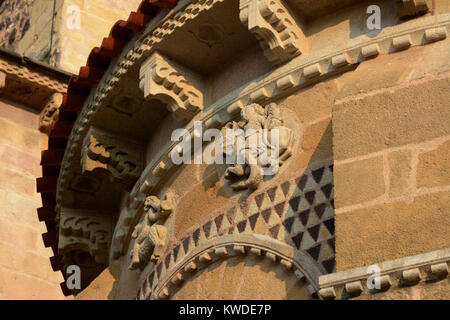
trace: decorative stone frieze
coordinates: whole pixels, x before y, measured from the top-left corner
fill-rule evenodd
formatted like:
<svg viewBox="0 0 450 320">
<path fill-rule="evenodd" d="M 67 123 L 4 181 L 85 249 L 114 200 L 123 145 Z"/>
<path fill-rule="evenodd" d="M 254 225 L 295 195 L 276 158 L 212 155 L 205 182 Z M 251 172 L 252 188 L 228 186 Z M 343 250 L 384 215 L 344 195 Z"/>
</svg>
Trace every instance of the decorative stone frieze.
<svg viewBox="0 0 450 320">
<path fill-rule="evenodd" d="M 396 2 L 399 2 L 400 7 L 397 12 L 398 16 L 402 19 L 406 19 L 415 17 L 421 15 L 422 15 L 432 10 L 432 1 L 430 0 L 396 0 Z"/>
<path fill-rule="evenodd" d="M 142 172 L 143 164 L 143 148 L 138 144 L 113 135 L 96 128 L 91 128 L 84 140 L 81 159 L 82 170 L 83 174 L 86 172 L 98 173 L 100 175 L 104 175 L 112 181 L 117 182 L 124 185 L 127 190 L 131 188 Z"/>
<path fill-rule="evenodd" d="M 401 290 L 406 287 L 422 284 L 434 283 L 442 280 L 448 277 L 449 273 L 448 265 L 450 262 L 450 248 L 448 248 L 417 255 L 384 262 L 376 265 L 380 268 L 380 273 L 377 278 L 368 267 L 361 267 L 321 276 L 319 280 L 320 289 L 319 293 L 322 298 L 327 299 L 349 299 L 363 295 L 365 296 L 389 290 Z M 379 288 L 373 286 L 378 280 Z"/>
<path fill-rule="evenodd" d="M 233 182 L 232 186 L 234 190 L 257 189 L 263 181 L 263 167 L 267 167 L 271 166 L 277 169 L 291 156 L 294 143 L 294 137 L 293 130 L 285 126 L 283 112 L 275 103 L 270 103 L 264 109 L 260 104 L 253 103 L 242 108 L 241 113 L 242 121 L 238 122 L 233 121 L 226 124 L 222 131 L 222 135 L 225 139 L 227 144 L 231 144 L 231 148 L 224 146 L 224 152 L 225 156 L 231 156 L 235 164 L 227 168 L 225 178 Z M 245 147 L 240 150 L 238 144 L 239 137 L 235 132 L 241 129 L 244 135 L 241 139 L 245 139 Z M 273 147 L 278 148 L 278 157 L 272 159 L 276 164 L 261 158 L 265 157 L 270 158 Z M 278 141 L 277 145 L 273 146 L 272 133 L 273 129 L 277 130 L 277 134 Z M 244 164 L 239 164 L 238 157 L 242 157 Z M 256 138 L 253 142 L 252 136 Z M 228 137 L 229 133 L 233 137 Z"/>
<path fill-rule="evenodd" d="M 174 117 L 179 120 L 190 120 L 194 115 L 203 110 L 203 94 L 193 83 L 193 78 L 198 78 L 198 76 L 191 74 L 193 72 L 171 61 L 156 51 L 142 65 L 140 71 L 140 87 L 144 94 L 145 99 L 157 99 L 166 104 L 169 111 L 173 113 Z"/>
<path fill-rule="evenodd" d="M 74 263 L 82 266 L 91 266 L 96 264 L 103 265 L 107 265 L 112 234 L 112 227 L 111 214 L 107 212 L 100 214 L 96 211 L 62 208 L 60 215 L 59 235 L 58 248 L 59 254 L 64 256 L 66 264 Z"/>
<path fill-rule="evenodd" d="M 299 55 L 305 51 L 306 43 L 305 35 L 300 27 L 284 5 L 281 0 L 240 0 L 240 19 L 243 24 L 248 27 L 249 31 L 253 33 L 259 42 L 268 60 L 275 65 L 279 65 Z"/>
<path fill-rule="evenodd" d="M 173 212 L 175 204 L 173 193 L 169 191 L 164 197 L 162 201 L 155 196 L 148 196 L 145 201 L 144 208 L 145 214 L 142 222 L 136 226 L 132 235 L 135 240 L 133 249 L 131 251 L 131 261 L 129 269 L 133 270 L 138 268 L 143 269 L 150 261 L 155 263 L 161 258 L 167 237 L 167 230 L 164 224 L 170 214 Z"/>
<path fill-rule="evenodd" d="M 63 100 L 63 95 L 60 93 L 54 93 L 46 105 L 41 112 L 39 119 L 39 130 L 44 133 L 49 134 L 51 130 L 51 126 L 52 122 L 56 119 L 59 113 L 59 109 Z"/>
<path fill-rule="evenodd" d="M 18 77 L 19 79 L 23 79 L 31 83 L 35 84 L 39 86 L 46 87 L 53 91 L 61 93 L 65 93 L 67 90 L 67 84 L 63 82 L 53 78 L 50 76 L 34 70 L 26 66 L 21 65 L 19 68 L 15 63 L 5 60 L 0 60 L 0 71 L 8 75 Z"/>
</svg>

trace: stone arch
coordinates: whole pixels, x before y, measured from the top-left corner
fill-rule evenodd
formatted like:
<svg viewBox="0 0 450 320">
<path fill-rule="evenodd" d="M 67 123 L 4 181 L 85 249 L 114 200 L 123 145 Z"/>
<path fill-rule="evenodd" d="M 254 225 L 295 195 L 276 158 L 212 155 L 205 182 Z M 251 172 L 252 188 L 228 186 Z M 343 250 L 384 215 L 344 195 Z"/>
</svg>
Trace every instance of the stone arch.
<svg viewBox="0 0 450 320">
<path fill-rule="evenodd" d="M 279 283 L 286 282 L 284 287 L 276 287 L 280 294 L 270 297 L 281 299 L 287 297 L 316 299 L 318 290 L 317 278 L 323 273 L 318 264 L 306 253 L 300 250 L 295 250 L 291 246 L 269 237 L 255 234 L 235 234 L 233 235 L 226 235 L 200 243 L 198 246 L 175 263 L 153 268 L 152 272 L 145 276 L 138 290 L 136 299 L 161 299 L 176 298 L 179 291 L 185 286 L 196 280 L 200 274 L 211 272 L 214 268 L 227 269 L 235 262 L 242 261 L 241 268 L 246 268 L 253 274 L 264 272 L 268 270 L 267 265 L 274 272 L 273 276 L 268 274 L 267 278 L 278 277 Z M 239 281 L 230 285 L 225 289 L 229 291 L 218 296 L 225 299 L 234 299 L 242 285 Z M 251 292 L 247 292 L 248 299 L 262 287 L 252 285 Z M 193 292 L 188 292 L 187 298 L 194 299 Z M 208 281 L 201 280 L 203 285 L 209 285 Z M 282 295 L 279 290 L 287 290 Z M 222 275 L 228 271 L 221 270 Z M 241 274 L 241 278 L 235 277 L 242 280 L 244 279 Z M 232 268 L 228 273 L 233 272 Z"/>
</svg>

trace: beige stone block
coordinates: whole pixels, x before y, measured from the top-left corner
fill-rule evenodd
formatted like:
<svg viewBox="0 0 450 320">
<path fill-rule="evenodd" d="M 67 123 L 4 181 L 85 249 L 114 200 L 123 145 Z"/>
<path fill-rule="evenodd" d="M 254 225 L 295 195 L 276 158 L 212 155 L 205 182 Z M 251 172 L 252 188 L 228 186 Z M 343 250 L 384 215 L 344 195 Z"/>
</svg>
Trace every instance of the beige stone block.
<svg viewBox="0 0 450 320">
<path fill-rule="evenodd" d="M 413 69 L 409 78 L 410 80 L 414 80 L 419 79 L 431 74 L 440 74 L 446 72 L 450 70 L 450 41 L 445 40 L 443 41 L 439 41 L 428 45 L 424 47 L 424 57 L 416 64 L 414 69 Z"/>
<path fill-rule="evenodd" d="M 61 291 L 59 284 L 47 282 L 31 276 L 15 271 L 4 268 L 1 268 L 0 273 L 0 286 L 2 294 L 12 300 L 21 299 L 42 300 L 65 299 Z"/>
<path fill-rule="evenodd" d="M 336 165 L 334 167 L 335 201 L 336 208 L 341 208 L 347 206 L 365 202 L 378 198 L 385 193 L 384 168 L 383 157 L 381 156 L 371 158 L 362 160 L 358 160 L 348 163 Z"/>
<path fill-rule="evenodd" d="M 412 159 L 412 155 L 411 150 L 403 150 L 391 152 L 388 154 L 389 170 L 389 193 L 390 197 L 396 197 L 411 193 L 413 190 L 413 182 Z"/>
<path fill-rule="evenodd" d="M 175 236 L 178 240 L 190 228 L 203 221 L 209 215 L 226 204 L 227 203 L 233 203 L 233 198 L 230 198 L 224 186 L 224 181 L 219 179 L 218 174 L 213 174 L 208 177 L 205 177 L 202 182 L 198 184 L 194 187 L 182 197 L 179 200 L 177 207 L 175 219 Z M 233 197 L 237 200 L 239 193 Z"/>
<path fill-rule="evenodd" d="M 115 280 L 108 269 L 105 269 L 98 277 L 91 282 L 87 288 L 86 288 L 79 294 L 75 298 L 75 300 L 108 300 L 112 299 L 114 292 L 114 284 Z"/>
<path fill-rule="evenodd" d="M 223 272 L 226 265 L 221 261 L 216 263 L 215 263 L 210 266 L 205 270 L 204 270 L 198 278 L 199 285 L 197 286 L 198 294 L 199 299 L 216 299 L 219 288 L 221 284 L 221 281 L 223 277 Z"/>
<path fill-rule="evenodd" d="M 39 198 L 36 192 L 36 182 L 34 177 L 28 175 L 24 175 L 18 171 L 11 170 L 4 166 L 0 164 L 0 189 L 7 190 L 26 196 L 30 197 L 32 199 L 39 199 Z"/>
<path fill-rule="evenodd" d="M 365 61 L 361 63 L 355 71 L 347 73 L 338 79 L 339 83 L 343 86 L 336 98 L 338 100 L 360 94 L 364 94 L 376 89 L 391 87 L 403 81 L 411 72 L 417 63 L 421 62 L 425 49 L 422 47 L 414 47 L 407 51 L 389 55 L 383 55 L 375 59 Z"/>
<path fill-rule="evenodd" d="M 241 257 L 237 257 L 225 261 L 226 265 L 221 285 L 218 291 L 217 299 L 222 300 L 228 300 L 233 299 L 238 294 L 238 290 L 241 283 L 245 275 L 244 274 L 245 261 Z"/>
<path fill-rule="evenodd" d="M 450 191 L 445 191 L 416 197 L 412 203 L 401 201 L 388 204 L 381 204 L 336 215 L 336 255 L 337 271 L 373 264 L 448 247 L 449 243 L 450 217 L 449 211 L 450 205 Z"/>
<path fill-rule="evenodd" d="M 0 217 L 0 242 L 8 243 L 17 247 L 18 249 L 31 251 L 35 250 L 39 247 L 43 247 L 41 235 L 37 230 L 30 227 L 22 224 L 12 223 L 8 220 Z"/>
<path fill-rule="evenodd" d="M 36 128 L 36 130 L 31 130 L 16 124 L 10 121 L 0 118 L 0 143 L 8 144 L 15 147 L 16 149 L 20 149 L 25 151 L 34 153 L 40 151 L 40 138 L 39 133 Z"/>
<path fill-rule="evenodd" d="M 29 109 L 15 103 L 7 101 L 0 100 L 0 118 L 11 121 L 18 125 L 20 125 L 27 128 L 36 130 L 38 127 L 38 116 L 34 110 L 33 111 Z"/>
<path fill-rule="evenodd" d="M 289 166 L 287 170 L 280 174 L 279 181 L 291 178 L 292 172 L 296 172 L 301 169 L 307 168 L 310 164 L 333 157 L 332 143 L 333 139 L 331 119 L 326 119 L 313 124 L 308 127 L 305 130 L 301 147 L 301 151 L 294 153 L 293 155 L 287 164 Z"/>
<path fill-rule="evenodd" d="M 283 106 L 285 106 L 295 111 L 300 119 L 303 123 L 313 121 L 330 115 L 338 89 L 335 80 L 328 81 L 319 83 L 287 98 L 279 102 Z"/>
<path fill-rule="evenodd" d="M 27 225 L 39 231 L 44 232 L 46 228 L 44 224 L 39 222 L 36 210 L 41 206 L 41 201 L 37 199 L 30 198 L 19 194 L 12 191 L 4 190 L 0 190 L 0 207 L 2 219 L 3 218 L 13 223 L 18 223 L 22 224 Z"/>
<path fill-rule="evenodd" d="M 433 187 L 450 185 L 450 141 L 447 141 L 438 146 L 437 148 L 431 151 L 422 153 L 418 155 L 417 182 L 417 187 Z"/>
<path fill-rule="evenodd" d="M 438 14 L 449 13 L 450 11 L 450 2 L 446 0 L 434 0 L 434 14 Z"/>
<path fill-rule="evenodd" d="M 56 273 L 52 270 L 51 265 L 49 260 L 50 256 L 41 256 L 29 251 L 18 250 L 18 248 L 13 245 L 5 243 L 1 243 L 0 260 L 0 266 L 13 270 L 47 281 L 57 284 L 64 280 L 63 279 L 60 273 Z"/>
<path fill-rule="evenodd" d="M 334 157 L 338 160 L 356 157 L 389 148 L 414 143 L 423 142 L 434 138 L 448 135 L 450 131 L 450 109 L 447 104 L 450 99 L 450 80 L 446 78 L 438 80 L 433 80 L 400 88 L 393 92 L 385 91 L 374 95 L 366 96 L 360 99 L 347 101 L 336 106 L 333 112 L 333 135 Z"/>
<path fill-rule="evenodd" d="M 314 151 L 313 157 L 312 161 L 320 160 L 328 158 L 332 156 L 332 133 L 331 118 L 315 123 L 306 128 L 304 134 L 302 144 L 302 149 L 305 151 Z"/>
<path fill-rule="evenodd" d="M 34 177 L 38 177 L 42 175 L 42 170 L 40 164 L 40 154 L 36 152 L 37 153 L 31 153 L 22 151 L 10 146 L 5 145 L 1 150 L 0 157 L 0 165 L 22 172 L 24 174 L 29 175 Z"/>
</svg>

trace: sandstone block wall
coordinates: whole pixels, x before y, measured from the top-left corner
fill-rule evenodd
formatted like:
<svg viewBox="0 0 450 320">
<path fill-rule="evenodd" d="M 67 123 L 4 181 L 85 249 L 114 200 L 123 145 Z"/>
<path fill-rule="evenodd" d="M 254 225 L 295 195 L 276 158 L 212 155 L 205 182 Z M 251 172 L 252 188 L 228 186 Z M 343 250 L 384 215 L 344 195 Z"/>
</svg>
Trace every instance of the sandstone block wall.
<svg viewBox="0 0 450 320">
<path fill-rule="evenodd" d="M 413 48 L 407 51 L 380 57 L 362 64 L 353 72 L 346 74 L 339 79 L 342 87 L 341 92 L 337 95 L 333 109 L 333 150 L 335 165 L 336 262 L 338 271 L 448 247 L 450 241 L 448 233 L 450 229 L 449 200 L 450 183 L 448 165 L 449 161 L 450 129 L 449 97 L 450 82 L 448 70 L 449 48 L 448 40 L 425 47 Z"/>
<path fill-rule="evenodd" d="M 64 298 L 59 285 L 63 280 L 61 274 L 52 271 L 48 258 L 53 255 L 50 248 L 43 248 L 41 235 L 45 230 L 45 226 L 37 220 L 36 209 L 41 207 L 41 200 L 36 191 L 36 178 L 41 176 L 40 159 L 40 152 L 45 146 L 47 138 L 37 130 L 39 116 L 36 112 L 16 104 L 0 99 L 0 249 L 0 299 L 60 299 Z"/>
<path fill-rule="evenodd" d="M 87 57 L 93 48 L 101 45 L 103 38 L 108 36 L 111 28 L 119 19 L 126 20 L 131 12 L 137 10 L 141 0 L 114 1 L 106 0 L 64 0 L 62 5 L 59 19 L 57 27 L 57 47 L 58 52 L 55 53 L 55 63 L 60 68 L 74 73 L 78 72 L 80 67 L 85 65 Z M 79 11 L 79 28 L 74 28 L 76 18 Z"/>
</svg>

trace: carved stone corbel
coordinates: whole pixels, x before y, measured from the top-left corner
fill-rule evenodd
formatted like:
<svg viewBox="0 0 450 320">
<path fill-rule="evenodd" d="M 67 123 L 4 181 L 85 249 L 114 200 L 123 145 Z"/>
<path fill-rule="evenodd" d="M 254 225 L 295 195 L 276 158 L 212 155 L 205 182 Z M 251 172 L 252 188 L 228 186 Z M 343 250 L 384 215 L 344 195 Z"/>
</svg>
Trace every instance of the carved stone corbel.
<svg viewBox="0 0 450 320">
<path fill-rule="evenodd" d="M 255 36 L 259 42 L 268 60 L 274 65 L 278 65 L 291 59 L 299 55 L 306 50 L 306 38 L 303 31 L 280 0 L 240 0 L 240 20 Z"/>
<path fill-rule="evenodd" d="M 397 13 L 400 19 L 406 19 L 411 18 L 422 15 L 426 13 L 432 9 L 432 1 L 428 0 L 397 0 L 395 1 L 400 3 L 400 7 L 397 11 Z"/>
<path fill-rule="evenodd" d="M 144 210 L 145 214 L 142 222 L 136 226 L 132 236 L 135 239 L 134 246 L 131 252 L 131 261 L 129 269 L 133 270 L 138 268 L 143 269 L 150 261 L 157 262 L 162 256 L 167 237 L 167 229 L 164 224 L 170 214 L 173 212 L 175 204 L 173 193 L 169 191 L 162 200 L 159 199 L 155 196 L 147 196 L 144 206 Z"/>
<path fill-rule="evenodd" d="M 100 175 L 104 175 L 112 181 L 122 184 L 126 190 L 130 189 L 139 177 L 143 169 L 143 149 L 140 145 L 122 138 L 105 132 L 96 128 L 91 128 L 85 138 L 82 149 L 81 164 L 83 174 L 86 172 L 92 172 Z"/>
<path fill-rule="evenodd" d="M 39 130 L 44 133 L 49 134 L 51 130 L 52 123 L 57 117 L 59 113 L 59 109 L 62 103 L 63 99 L 63 95 L 60 93 L 54 93 L 41 112 L 39 119 Z"/>
<path fill-rule="evenodd" d="M 111 215 L 107 213 L 101 214 L 86 210 L 61 208 L 58 247 L 59 254 L 65 256 L 65 263 L 74 263 L 78 265 L 90 267 L 94 265 L 107 265 L 112 234 L 112 230 Z"/>
<path fill-rule="evenodd" d="M 142 65 L 140 71 L 140 87 L 144 94 L 144 99 L 157 99 L 166 104 L 168 109 L 176 119 L 181 121 L 193 119 L 191 118 L 203 109 L 203 94 L 194 84 L 198 78 L 193 72 L 173 62 L 157 52 L 154 52 Z"/>
</svg>

